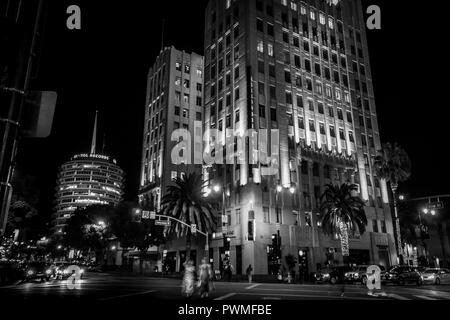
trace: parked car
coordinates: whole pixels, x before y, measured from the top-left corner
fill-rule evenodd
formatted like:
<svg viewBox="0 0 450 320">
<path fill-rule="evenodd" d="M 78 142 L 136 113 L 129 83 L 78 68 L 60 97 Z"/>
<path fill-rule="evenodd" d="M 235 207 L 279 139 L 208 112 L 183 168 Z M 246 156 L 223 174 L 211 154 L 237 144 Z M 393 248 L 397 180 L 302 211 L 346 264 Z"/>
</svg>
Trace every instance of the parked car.
<svg viewBox="0 0 450 320">
<path fill-rule="evenodd" d="M 359 282 L 365 285 L 367 282 L 367 268 L 371 265 L 360 265 L 353 268 L 355 269 L 346 273 L 345 274 L 345 281 L 348 282 L 352 283 Z M 384 266 L 380 265 L 376 265 L 380 268 L 381 272 L 384 272 L 386 270 Z"/>
<path fill-rule="evenodd" d="M 403 285 L 407 283 L 415 283 L 418 285 L 422 285 L 423 281 L 421 276 L 419 272 L 414 269 L 413 267 L 405 265 L 398 265 L 390 267 L 386 272 L 381 274 L 381 279 L 382 283 L 393 283 L 399 285 Z"/>
<path fill-rule="evenodd" d="M 450 270 L 448 269 L 436 268 L 430 268 L 426 269 L 421 273 L 422 279 L 424 283 L 430 283 L 438 285 L 442 283 L 450 283 Z"/>
<path fill-rule="evenodd" d="M 26 281 L 37 280 L 44 281 L 48 281 L 50 280 L 52 275 L 52 271 L 51 266 L 44 262 L 30 262 L 25 266 L 24 271 L 24 276 L 23 280 Z"/>
<path fill-rule="evenodd" d="M 82 279 L 84 275 L 85 270 L 83 266 L 79 266 L 73 263 L 65 262 L 57 265 L 57 269 L 56 273 L 57 275 L 57 279 L 62 280 L 64 280 L 70 277 L 75 271 L 75 270 L 70 271 L 70 267 L 74 265 L 78 266 L 80 269 L 80 279 Z"/>
<path fill-rule="evenodd" d="M 332 284 L 335 284 L 339 282 L 344 282 L 345 280 L 345 274 L 351 271 L 353 271 L 353 267 L 343 266 L 338 266 L 336 267 L 331 267 L 322 269 L 315 273 L 314 276 L 315 282 L 322 283 L 326 283 L 328 282 Z"/>
</svg>

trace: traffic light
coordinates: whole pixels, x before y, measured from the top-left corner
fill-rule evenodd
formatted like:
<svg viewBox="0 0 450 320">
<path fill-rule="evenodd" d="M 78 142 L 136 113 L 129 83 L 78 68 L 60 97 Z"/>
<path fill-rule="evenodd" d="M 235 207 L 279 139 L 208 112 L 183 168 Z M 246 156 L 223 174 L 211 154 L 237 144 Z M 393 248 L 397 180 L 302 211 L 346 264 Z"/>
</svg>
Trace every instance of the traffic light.
<svg viewBox="0 0 450 320">
<path fill-rule="evenodd" d="M 224 232 L 223 234 L 223 246 L 225 251 L 229 251 L 230 249 L 230 243 L 231 239 L 229 237 L 228 238 Z"/>
<path fill-rule="evenodd" d="M 279 247 L 278 242 L 278 238 L 277 234 L 272 234 L 272 244 L 273 252 L 277 257 L 278 255 L 278 249 Z"/>
</svg>

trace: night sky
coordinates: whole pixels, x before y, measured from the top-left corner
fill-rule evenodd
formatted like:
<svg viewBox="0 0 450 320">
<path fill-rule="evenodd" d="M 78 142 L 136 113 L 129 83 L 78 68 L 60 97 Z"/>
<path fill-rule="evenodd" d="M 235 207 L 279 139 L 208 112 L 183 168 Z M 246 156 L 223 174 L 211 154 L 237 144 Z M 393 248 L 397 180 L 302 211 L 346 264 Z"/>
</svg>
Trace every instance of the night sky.
<svg viewBox="0 0 450 320">
<path fill-rule="evenodd" d="M 99 110 L 99 140 L 97 145 L 101 152 L 104 132 L 104 151 L 117 159 L 120 166 L 126 173 L 125 199 L 132 200 L 137 196 L 146 91 L 146 79 L 147 73 L 161 47 L 161 23 L 165 19 L 164 45 L 173 45 L 178 49 L 203 53 L 204 10 L 207 0 L 183 1 L 128 1 L 124 2 L 64 0 L 51 2 L 41 61 L 39 78 L 32 83 L 32 89 L 58 91 L 58 99 L 52 131 L 50 138 L 22 140 L 17 161 L 20 170 L 37 177 L 41 192 L 39 209 L 44 216 L 51 213 L 58 166 L 69 159 L 73 154 L 89 151 L 95 110 Z M 442 102 L 443 84 L 430 73 L 439 71 L 431 65 L 444 55 L 443 47 L 439 48 L 433 42 L 444 43 L 439 31 L 446 20 L 440 19 L 432 6 L 407 5 L 402 1 L 363 1 L 365 5 L 379 4 L 382 12 L 382 30 L 367 30 L 379 124 L 382 142 L 399 142 L 409 153 L 413 166 L 412 178 L 399 189 L 415 196 L 449 193 L 448 183 L 450 176 L 444 151 L 448 147 L 446 127 L 448 123 L 443 115 L 446 107 Z M 66 7 L 75 3 L 81 7 L 81 30 L 67 30 L 66 25 Z"/>
</svg>

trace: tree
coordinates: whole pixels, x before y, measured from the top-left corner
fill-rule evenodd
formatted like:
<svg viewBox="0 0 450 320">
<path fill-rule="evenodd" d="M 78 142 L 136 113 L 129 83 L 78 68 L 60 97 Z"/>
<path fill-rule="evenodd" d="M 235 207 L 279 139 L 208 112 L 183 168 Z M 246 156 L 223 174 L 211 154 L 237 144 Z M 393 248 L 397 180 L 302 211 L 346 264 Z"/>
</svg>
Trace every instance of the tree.
<svg viewBox="0 0 450 320">
<path fill-rule="evenodd" d="M 212 204 L 208 201 L 203 190 L 208 182 L 202 182 L 202 176 L 194 173 L 173 179 L 174 184 L 169 186 L 166 193 L 161 202 L 163 214 L 173 217 L 189 225 L 196 224 L 198 229 L 206 233 L 211 233 L 215 231 L 216 225 L 216 210 Z M 190 259 L 191 239 L 191 228 L 179 223 L 172 223 L 169 229 L 169 233 L 174 233 L 179 237 L 186 235 L 186 241 L 187 259 Z"/>
<path fill-rule="evenodd" d="M 322 227 L 325 234 L 334 235 L 339 235 L 341 243 L 342 252 L 344 257 L 344 263 L 348 255 L 349 245 L 348 238 L 349 232 L 353 232 L 357 231 L 361 234 L 364 234 L 367 223 L 367 219 L 364 210 L 365 202 L 358 196 L 351 195 L 358 190 L 356 184 L 349 184 L 345 183 L 340 186 L 336 185 L 327 184 L 324 192 L 320 198 L 321 202 L 320 211 L 322 215 Z"/>
<path fill-rule="evenodd" d="M 405 150 L 395 143 L 393 145 L 389 143 L 385 143 L 382 149 L 375 158 L 374 165 L 374 170 L 377 176 L 386 180 L 389 184 L 392 194 L 392 201 L 394 209 L 394 217 L 396 230 L 397 244 L 397 248 L 400 259 L 400 263 L 403 263 L 403 254 L 399 219 L 397 209 L 397 191 L 399 182 L 405 181 L 410 177 L 411 171 L 411 162 L 408 155 Z"/>
</svg>

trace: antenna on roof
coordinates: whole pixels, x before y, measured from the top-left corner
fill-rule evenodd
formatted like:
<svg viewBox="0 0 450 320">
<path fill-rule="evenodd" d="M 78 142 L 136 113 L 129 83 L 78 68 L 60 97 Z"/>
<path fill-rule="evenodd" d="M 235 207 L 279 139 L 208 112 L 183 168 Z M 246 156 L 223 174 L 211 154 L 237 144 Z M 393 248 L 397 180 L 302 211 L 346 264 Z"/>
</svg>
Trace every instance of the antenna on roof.
<svg viewBox="0 0 450 320">
<path fill-rule="evenodd" d="M 91 154 L 95 154 L 96 150 L 96 145 L 97 127 L 97 120 L 98 110 L 96 110 L 94 126 L 93 131 L 91 146 L 91 150 L 90 152 Z"/>
<path fill-rule="evenodd" d="M 165 19 L 162 19 L 162 24 L 161 39 L 161 51 L 163 51 L 164 47 L 164 31 Z"/>
</svg>

